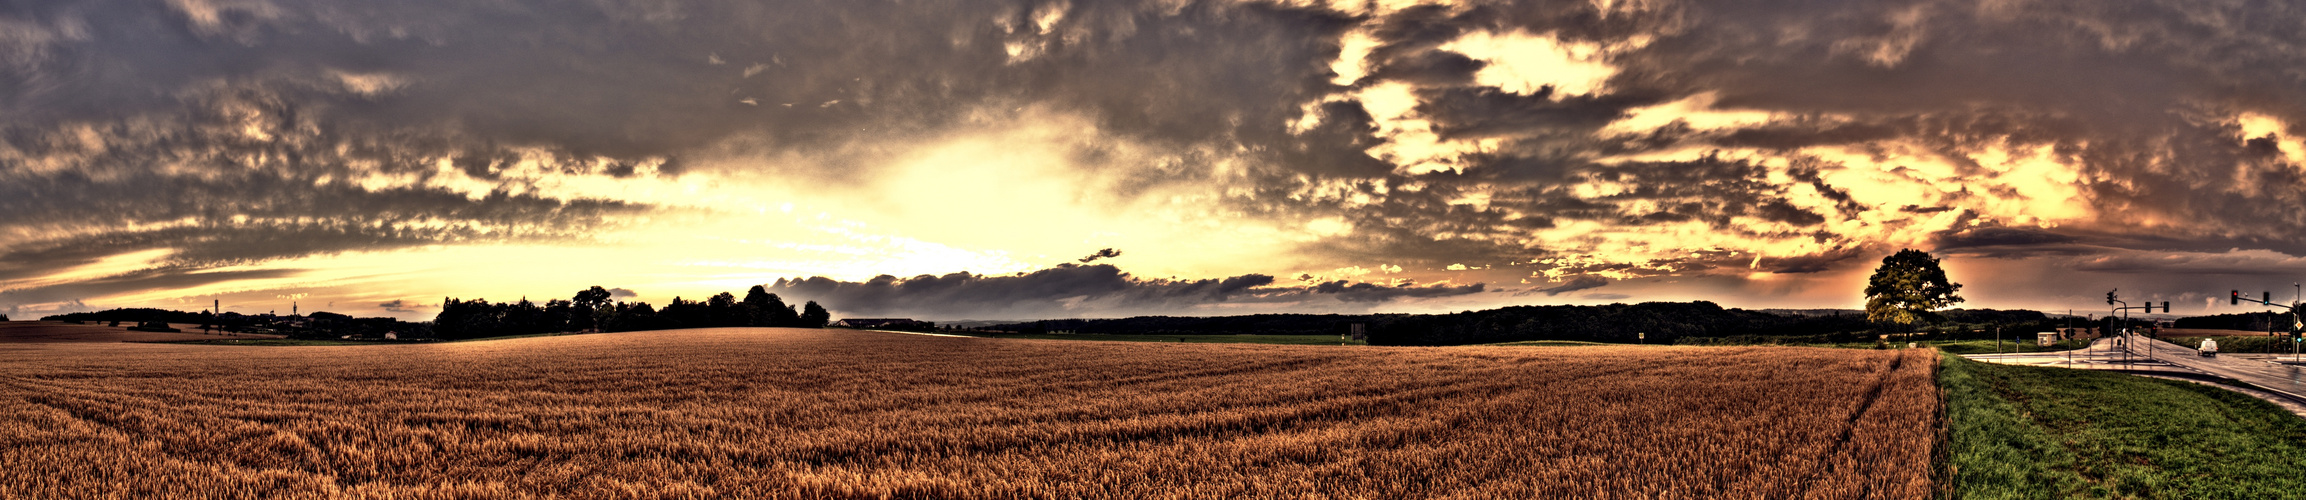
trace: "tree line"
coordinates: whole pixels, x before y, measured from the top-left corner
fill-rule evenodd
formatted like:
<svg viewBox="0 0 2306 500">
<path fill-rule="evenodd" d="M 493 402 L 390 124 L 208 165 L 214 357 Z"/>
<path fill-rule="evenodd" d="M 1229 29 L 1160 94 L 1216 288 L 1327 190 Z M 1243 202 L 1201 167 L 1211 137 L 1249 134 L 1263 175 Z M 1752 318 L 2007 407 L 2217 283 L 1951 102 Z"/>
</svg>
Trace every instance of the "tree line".
<svg viewBox="0 0 2306 500">
<path fill-rule="evenodd" d="M 188 312 L 150 308 L 117 308 L 108 310 L 49 315 L 41 319 L 45 321 L 88 322 L 100 322 L 117 321 L 136 322 L 153 321 L 173 323 L 201 323 L 212 320 L 213 316 L 205 312 Z"/>
<path fill-rule="evenodd" d="M 540 306 L 524 298 L 517 302 L 492 303 L 482 299 L 464 300 L 445 298 L 441 312 L 432 323 L 433 333 L 446 340 L 511 335 L 581 331 L 612 332 L 715 327 L 779 327 L 822 328 L 830 319 L 829 311 L 811 300 L 797 310 L 761 285 L 754 285 L 741 300 L 726 291 L 701 301 L 690 301 L 677 297 L 660 309 L 645 302 L 611 301 L 608 290 L 597 286 L 578 292 L 569 300 L 552 299 Z"/>
<path fill-rule="evenodd" d="M 215 314 L 206 311 L 190 312 L 150 308 L 118 308 L 101 311 L 81 312 L 46 316 L 42 320 L 117 326 L 126 323 L 150 322 L 203 325 L 203 330 L 210 328 L 224 332 L 281 334 L 291 338 L 308 339 L 335 339 L 348 336 L 352 337 L 375 338 L 390 333 L 401 339 L 419 339 L 433 337 L 431 327 L 423 323 L 413 323 L 385 317 L 356 318 L 349 315 L 320 311 L 297 316 L 280 316 L 271 314 L 247 315 L 234 312 Z"/>
<path fill-rule="evenodd" d="M 2187 329 L 2218 329 L 2252 331 L 2256 332 L 2271 331 L 2287 332 L 2293 330 L 2294 322 L 2290 313 L 2268 312 L 2251 312 L 2249 313 L 2225 314 L 2181 318 L 2174 321 L 2173 327 Z"/>
<path fill-rule="evenodd" d="M 1445 314 L 1269 314 L 1215 317 L 1150 316 L 1114 319 L 1063 319 L 996 325 L 986 329 L 1030 333 L 1065 331 L 1087 334 L 1189 335 L 1200 334 L 1337 335 L 1349 332 L 1351 324 L 1362 324 L 1372 345 L 1456 345 L 1534 340 L 1566 340 L 1619 343 L 1817 343 L 1870 341 L 1878 333 L 1917 333 L 1922 338 L 1991 338 L 1997 326 L 2007 335 L 2056 327 L 2042 312 L 1991 309 L 1942 311 L 1939 323 L 1921 328 L 1870 321 L 1862 311 L 1786 314 L 1720 307 L 1710 301 L 1681 303 L 1650 302 L 1637 304 L 1520 306 Z"/>
</svg>

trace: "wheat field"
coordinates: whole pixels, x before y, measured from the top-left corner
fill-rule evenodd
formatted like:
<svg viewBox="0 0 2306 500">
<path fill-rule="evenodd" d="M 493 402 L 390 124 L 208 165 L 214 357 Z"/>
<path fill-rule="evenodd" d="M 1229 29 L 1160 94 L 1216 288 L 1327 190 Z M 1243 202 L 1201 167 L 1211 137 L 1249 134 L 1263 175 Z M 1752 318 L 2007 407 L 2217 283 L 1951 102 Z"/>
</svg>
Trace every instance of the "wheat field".
<svg viewBox="0 0 2306 500">
<path fill-rule="evenodd" d="M 108 343 L 0 345 L 0 498 L 718 498 L 1636 498 L 1685 497 L 1922 498 L 1930 495 L 1942 420 L 1931 352 L 1787 348 L 1579 347 L 1408 348 L 1094 342 L 947 338 L 858 331 L 734 328 L 549 337 L 457 344 L 320 347 L 242 347 Z"/>
</svg>

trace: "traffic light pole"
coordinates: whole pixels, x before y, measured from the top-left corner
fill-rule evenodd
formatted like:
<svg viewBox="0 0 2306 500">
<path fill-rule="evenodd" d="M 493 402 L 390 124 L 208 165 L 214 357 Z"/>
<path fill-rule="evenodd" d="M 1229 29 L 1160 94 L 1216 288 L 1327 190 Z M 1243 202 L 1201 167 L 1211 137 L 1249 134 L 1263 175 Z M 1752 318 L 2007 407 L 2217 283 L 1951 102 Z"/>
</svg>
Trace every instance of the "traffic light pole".
<svg viewBox="0 0 2306 500">
<path fill-rule="evenodd" d="M 2109 318 L 2115 313 L 2122 314 L 2120 339 L 2123 345 L 2124 363 L 2130 362 L 2131 344 L 2137 342 L 2130 332 L 2129 311 L 2135 309 L 2143 309 L 2145 314 L 2152 314 L 2157 305 L 2151 301 L 2146 302 L 2144 306 L 2129 306 L 2126 301 L 2118 299 L 2117 289 L 2107 292 L 2107 301 L 2110 306 L 2118 306 L 2112 308 Z M 2169 302 L 2165 301 L 2160 304 L 2160 308 L 2165 314 L 2170 312 Z M 2153 345 L 2148 340 L 2146 356 L 2151 360 Z"/>
<path fill-rule="evenodd" d="M 2262 292 L 2261 299 L 2251 299 L 2240 295 L 2238 290 L 2231 290 L 2230 295 L 2230 305 L 2238 305 L 2243 302 L 2249 302 L 2272 307 L 2278 307 L 2288 310 L 2294 319 L 2294 325 L 2292 329 L 2293 363 L 2299 362 L 2300 343 L 2297 337 L 2300 324 L 2305 323 L 2299 320 L 2298 304 L 2281 304 L 2271 302 L 2270 292 Z"/>
</svg>

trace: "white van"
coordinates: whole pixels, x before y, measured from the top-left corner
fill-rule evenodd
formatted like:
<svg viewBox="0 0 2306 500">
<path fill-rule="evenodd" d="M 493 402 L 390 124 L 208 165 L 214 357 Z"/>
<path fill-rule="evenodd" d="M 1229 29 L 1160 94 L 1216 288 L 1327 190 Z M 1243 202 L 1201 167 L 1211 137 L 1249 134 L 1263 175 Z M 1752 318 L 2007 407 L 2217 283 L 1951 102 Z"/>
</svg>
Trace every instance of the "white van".
<svg viewBox="0 0 2306 500">
<path fill-rule="evenodd" d="M 2204 357 L 2212 357 L 2216 356 L 2218 349 L 2218 345 L 2214 339 L 2204 339 L 2200 344 L 2198 350 L 2200 355 Z"/>
</svg>

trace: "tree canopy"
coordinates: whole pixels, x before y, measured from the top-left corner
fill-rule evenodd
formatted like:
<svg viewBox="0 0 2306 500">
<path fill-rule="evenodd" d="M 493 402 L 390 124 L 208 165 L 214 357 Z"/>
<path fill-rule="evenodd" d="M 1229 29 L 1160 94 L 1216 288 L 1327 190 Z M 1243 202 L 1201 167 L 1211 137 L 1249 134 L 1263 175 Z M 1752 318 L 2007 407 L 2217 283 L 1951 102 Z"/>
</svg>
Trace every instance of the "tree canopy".
<svg viewBox="0 0 2306 500">
<path fill-rule="evenodd" d="M 700 302 L 676 297 L 660 309 L 647 303 L 614 301 L 606 289 L 595 286 L 576 293 L 571 300 L 552 300 L 540 306 L 524 299 L 518 302 L 492 303 L 485 300 L 445 299 L 442 311 L 433 322 L 435 331 L 440 337 L 450 339 L 588 330 L 611 331 L 628 331 L 718 327 L 823 327 L 830 313 L 812 301 L 805 304 L 816 316 L 805 316 L 761 286 L 752 286 L 743 300 L 725 291 Z"/>
<path fill-rule="evenodd" d="M 1882 264 L 1871 276 L 1864 291 L 1866 298 L 1866 317 L 1869 321 L 1910 326 L 1921 323 L 1934 323 L 1944 319 L 1937 311 L 1965 301 L 1957 293 L 1963 286 L 1950 281 L 1940 265 L 1940 260 L 1926 252 L 1910 249 L 1904 249 L 1883 259 Z"/>
</svg>

